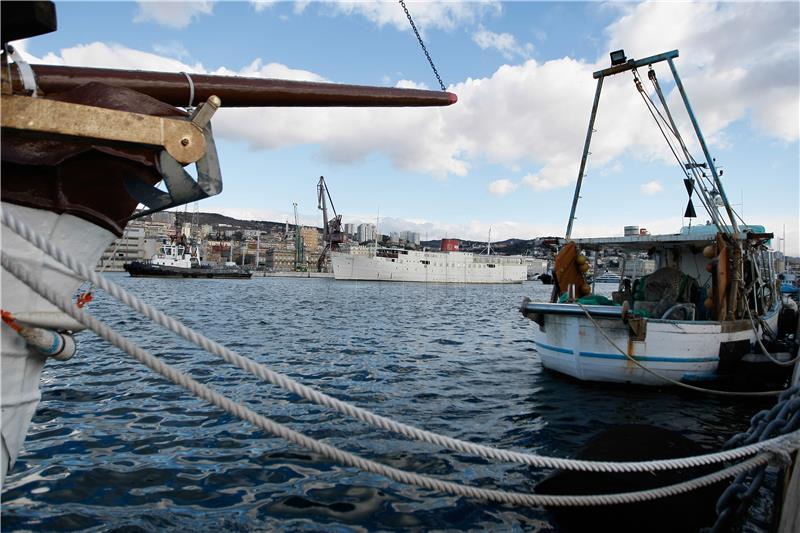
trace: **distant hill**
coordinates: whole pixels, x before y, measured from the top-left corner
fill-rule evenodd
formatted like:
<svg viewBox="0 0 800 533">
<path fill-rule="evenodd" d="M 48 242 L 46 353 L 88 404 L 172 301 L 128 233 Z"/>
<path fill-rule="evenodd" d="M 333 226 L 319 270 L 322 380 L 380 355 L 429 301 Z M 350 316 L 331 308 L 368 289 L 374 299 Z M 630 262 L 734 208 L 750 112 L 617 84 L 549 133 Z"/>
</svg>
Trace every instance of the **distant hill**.
<svg viewBox="0 0 800 533">
<path fill-rule="evenodd" d="M 285 223 L 272 221 L 242 220 L 215 213 L 197 212 L 198 223 L 216 226 L 223 224 L 242 229 L 262 230 L 266 232 L 283 231 Z M 533 239 L 518 239 L 514 238 L 491 243 L 492 251 L 498 253 L 508 255 L 530 255 L 536 252 L 551 251 L 546 242 L 556 237 L 545 237 Z M 456 239 L 459 243 L 459 250 L 477 253 L 486 251 L 486 242 L 460 239 Z M 176 222 L 181 223 L 185 220 L 191 221 L 195 214 L 188 212 L 174 211 Z M 421 241 L 421 246 L 437 250 L 441 248 L 441 239 Z M 290 229 L 294 228 L 294 224 L 289 224 Z M 318 232 L 323 230 L 317 227 Z"/>
<path fill-rule="evenodd" d="M 266 232 L 273 231 L 282 231 L 285 227 L 285 223 L 280 222 L 249 220 L 242 220 L 215 213 L 210 213 L 198 212 L 197 215 L 198 224 L 202 225 L 206 224 L 214 226 L 223 224 L 243 229 L 261 230 Z M 187 212 L 175 212 L 177 222 L 181 223 L 185 220 L 191 221 L 193 217 L 193 213 Z M 294 228 L 294 224 L 289 224 L 289 228 Z M 307 228 L 312 226 L 303 225 Z M 320 227 L 316 229 L 322 231 Z"/>
</svg>

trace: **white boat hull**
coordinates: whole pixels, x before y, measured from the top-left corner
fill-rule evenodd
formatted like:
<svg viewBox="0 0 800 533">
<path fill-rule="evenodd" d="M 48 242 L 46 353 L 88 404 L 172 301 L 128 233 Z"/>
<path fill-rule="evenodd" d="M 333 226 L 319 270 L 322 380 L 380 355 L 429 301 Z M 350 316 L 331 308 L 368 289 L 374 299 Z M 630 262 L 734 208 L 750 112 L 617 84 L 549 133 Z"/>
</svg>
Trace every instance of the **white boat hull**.
<svg viewBox="0 0 800 533">
<path fill-rule="evenodd" d="M 3 321 L 2 326 L 2 348 L 0 359 L 2 367 L 2 389 L 0 395 L 0 406 L 2 410 L 2 465 L 1 480 L 13 465 L 23 444 L 31 420 L 40 399 L 40 375 L 47 358 L 29 348 L 23 339 Z M 19 206 L 2 202 L 2 208 L 43 236 L 72 255 L 82 258 L 87 264 L 94 264 L 115 237 L 113 233 L 87 221 L 68 214 L 58 214 L 50 211 Z M 6 270 L 2 268 L 2 309 L 11 313 L 20 324 L 58 330 L 83 330 L 81 325 L 39 296 Z M 26 268 L 28 272 L 66 296 L 72 296 L 83 280 L 32 245 L 3 226 L 2 231 L 3 253 Z"/>
<path fill-rule="evenodd" d="M 331 253 L 331 261 L 335 280 L 449 283 L 503 284 L 521 283 L 527 279 L 527 265 L 520 260 L 500 256 L 494 261 L 490 258 L 496 256 L 482 256 L 477 261 L 471 253 L 451 252 L 447 253 L 410 251 L 406 253 L 401 253 L 395 258 L 359 254 Z"/>
<path fill-rule="evenodd" d="M 757 337 L 749 321 L 725 323 L 708 321 L 679 321 L 646 319 L 646 335 L 642 341 L 632 340 L 629 335 L 629 327 L 619 319 L 596 318 L 595 321 L 615 344 L 649 369 L 676 381 L 710 380 L 716 378 L 719 365 L 721 344 L 746 340 L 752 347 Z M 666 385 L 664 380 L 642 369 L 611 344 L 586 316 L 544 315 L 544 326 L 536 326 L 534 342 L 542 364 L 546 368 L 586 381 L 625 383 L 645 385 Z M 764 317 L 771 328 L 776 329 L 779 305 Z"/>
</svg>

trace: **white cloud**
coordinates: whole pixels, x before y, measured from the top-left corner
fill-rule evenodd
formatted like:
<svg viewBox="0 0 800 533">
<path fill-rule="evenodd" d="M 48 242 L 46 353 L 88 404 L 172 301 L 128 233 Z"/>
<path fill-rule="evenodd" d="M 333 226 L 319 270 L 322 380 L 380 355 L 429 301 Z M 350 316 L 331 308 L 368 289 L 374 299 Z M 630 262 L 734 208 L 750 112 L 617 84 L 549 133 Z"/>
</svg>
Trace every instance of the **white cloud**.
<svg viewBox="0 0 800 533">
<path fill-rule="evenodd" d="M 276 2 L 276 0 L 250 0 L 250 4 L 257 13 L 264 11 L 272 7 Z"/>
<path fill-rule="evenodd" d="M 642 184 L 640 187 L 640 192 L 645 195 L 654 195 L 663 190 L 663 187 L 659 181 L 655 180 Z"/>
<path fill-rule="evenodd" d="M 425 90 L 429 89 L 425 83 L 421 83 L 410 80 L 400 79 L 395 85 L 396 87 L 401 88 L 420 89 Z"/>
<path fill-rule="evenodd" d="M 134 22 L 154 22 L 166 26 L 181 29 L 190 25 L 193 20 L 201 15 L 211 15 L 213 10 L 213 3 L 209 1 L 168 1 L 164 2 L 156 1 L 138 1 L 138 10 L 134 18 Z"/>
<path fill-rule="evenodd" d="M 517 187 L 517 185 L 511 181 L 507 179 L 500 179 L 494 181 L 489 184 L 488 189 L 490 193 L 496 196 L 504 196 L 514 191 Z"/>
<path fill-rule="evenodd" d="M 524 45 L 520 45 L 512 34 L 506 33 L 495 33 L 485 29 L 481 26 L 472 36 L 474 42 L 482 49 L 494 49 L 500 52 L 505 58 L 510 60 L 515 56 L 519 56 L 525 58 L 529 57 L 533 50 L 533 44 L 527 43 Z"/>
<path fill-rule="evenodd" d="M 797 24 L 798 8 L 796 3 L 715 3 L 697 2 L 676 4 L 662 3 L 643 3 L 629 6 L 625 15 L 608 28 L 609 49 L 625 47 L 628 57 L 643 57 L 659 51 L 679 49 L 681 55 L 676 63 L 702 126 L 711 138 L 732 122 L 749 116 L 753 125 L 767 135 L 792 142 L 800 137 L 800 99 L 798 95 L 798 45 L 800 29 Z M 670 100 L 677 105 L 677 95 L 673 94 Z"/>
<path fill-rule="evenodd" d="M 377 152 L 385 155 L 400 169 L 443 177 L 467 174 L 473 161 L 485 161 L 528 174 L 521 181 L 539 191 L 571 185 L 575 181 L 595 85 L 591 72 L 608 65 L 607 54 L 594 63 L 567 57 L 541 62 L 531 60 L 515 65 L 503 65 L 487 78 L 469 78 L 450 87 L 460 98 L 456 105 L 444 108 L 350 109 L 222 109 L 215 118 L 216 134 L 248 142 L 255 148 L 273 148 L 301 144 L 320 144 L 320 154 L 328 161 L 346 163 L 361 160 Z M 713 152 L 725 138 L 725 127 L 738 120 L 747 119 L 763 133 L 790 143 L 798 139 L 799 94 L 798 81 L 798 28 L 793 25 L 796 4 L 680 4 L 658 3 L 621 6 L 622 17 L 607 29 L 609 50 L 624 42 L 629 56 L 638 57 L 678 47 L 682 56 L 675 61 Z M 632 86 L 629 75 L 606 79 L 586 173 L 587 180 L 616 167 L 623 155 L 672 163 L 672 156 Z M 108 67 L 179 71 L 207 72 L 201 64 L 190 65 L 162 56 L 100 42 L 65 49 L 45 57 L 45 62 Z M 325 81 L 318 74 L 256 59 L 238 72 L 221 67 L 212 73 Z M 411 6 L 423 17 L 450 16 L 452 20 L 464 20 L 487 7 L 470 4 L 431 3 Z M 401 12 L 395 4 L 326 4 L 329 9 L 363 14 L 396 25 L 396 21 L 384 14 Z M 667 96 L 687 139 L 694 137 L 674 89 Z M 422 87 L 419 83 L 404 78 L 397 86 Z M 659 73 L 664 82 L 670 75 L 662 64 Z M 703 26 L 686 22 L 704 20 Z"/>
<path fill-rule="evenodd" d="M 424 33 L 428 29 L 437 28 L 445 30 L 452 30 L 458 27 L 471 24 L 485 16 L 498 13 L 502 10 L 501 4 L 495 1 L 475 2 L 448 1 L 448 2 L 413 2 L 406 3 L 420 33 Z M 398 7 L 397 2 L 370 2 L 334 1 L 318 3 L 319 5 L 328 8 L 332 14 L 360 15 L 381 27 L 390 25 L 401 31 L 406 30 L 411 31 L 410 25 L 404 11 Z"/>
<path fill-rule="evenodd" d="M 172 57 L 178 59 L 186 59 L 190 57 L 188 50 L 184 46 L 182 42 L 178 41 L 167 41 L 169 42 L 153 43 L 153 51 L 162 56 Z"/>
</svg>

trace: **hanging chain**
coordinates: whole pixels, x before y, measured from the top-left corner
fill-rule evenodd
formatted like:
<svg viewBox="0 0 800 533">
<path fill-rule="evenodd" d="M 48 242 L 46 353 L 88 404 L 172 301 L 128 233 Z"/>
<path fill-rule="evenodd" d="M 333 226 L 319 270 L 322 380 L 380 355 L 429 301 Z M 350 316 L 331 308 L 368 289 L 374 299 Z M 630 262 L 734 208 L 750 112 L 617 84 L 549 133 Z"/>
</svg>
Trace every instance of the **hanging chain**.
<svg viewBox="0 0 800 533">
<path fill-rule="evenodd" d="M 437 79 L 442 91 L 446 91 L 446 88 L 428 51 L 412 18 L 412 17 L 403 0 L 398 0 L 403 9 L 413 30 L 424 53 Z"/>
</svg>

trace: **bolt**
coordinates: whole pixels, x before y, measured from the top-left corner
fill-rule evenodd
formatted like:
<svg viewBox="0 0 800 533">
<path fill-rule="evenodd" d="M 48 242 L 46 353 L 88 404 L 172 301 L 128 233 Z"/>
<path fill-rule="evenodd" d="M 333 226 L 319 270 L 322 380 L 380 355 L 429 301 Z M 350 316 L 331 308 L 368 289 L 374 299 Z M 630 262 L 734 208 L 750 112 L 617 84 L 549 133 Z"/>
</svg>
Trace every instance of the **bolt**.
<svg viewBox="0 0 800 533">
<path fill-rule="evenodd" d="M 186 137 L 183 137 L 180 142 L 182 146 L 186 147 L 187 146 L 190 144 L 190 139 Z"/>
</svg>

